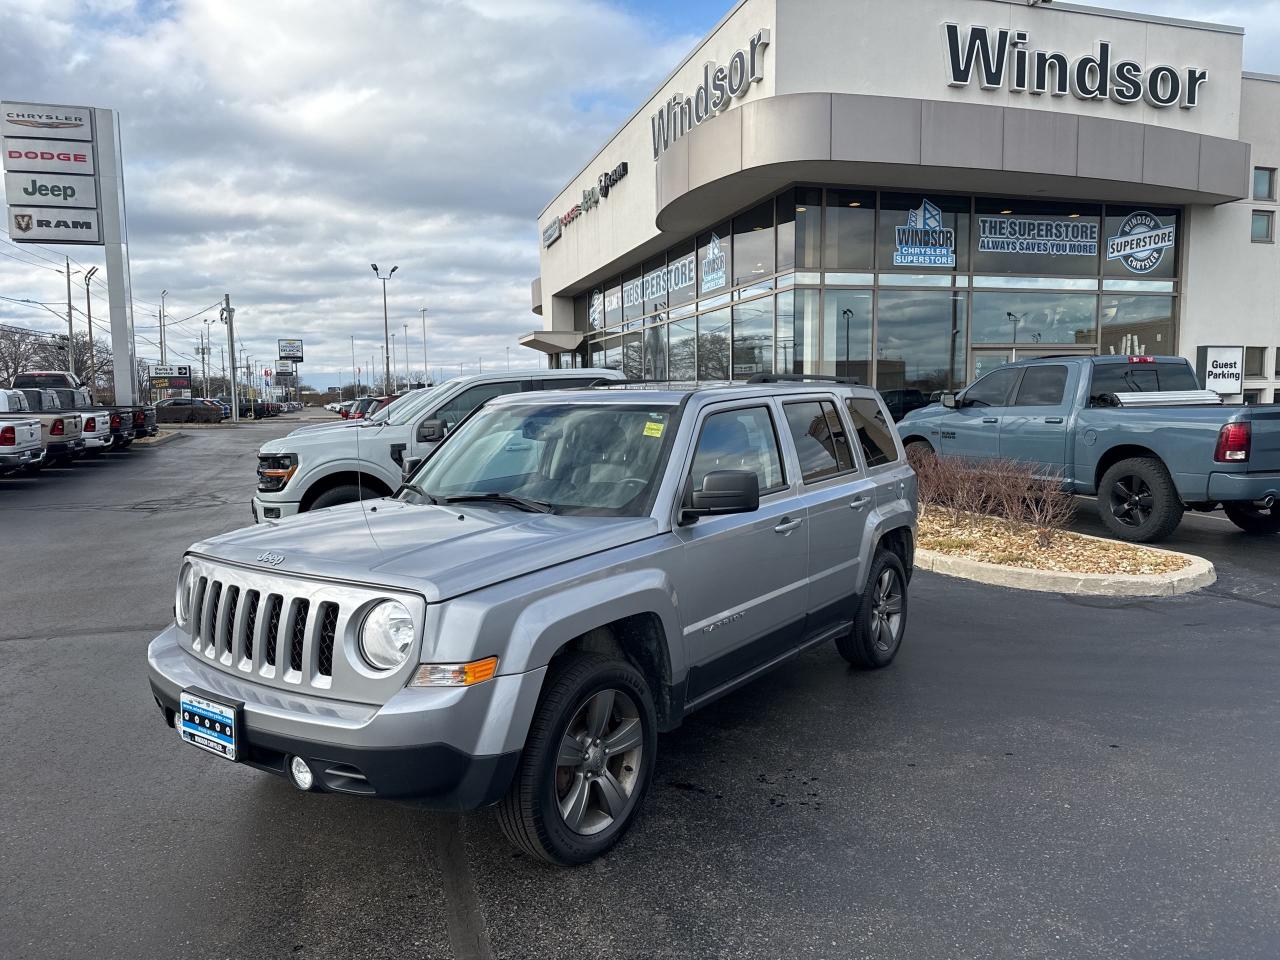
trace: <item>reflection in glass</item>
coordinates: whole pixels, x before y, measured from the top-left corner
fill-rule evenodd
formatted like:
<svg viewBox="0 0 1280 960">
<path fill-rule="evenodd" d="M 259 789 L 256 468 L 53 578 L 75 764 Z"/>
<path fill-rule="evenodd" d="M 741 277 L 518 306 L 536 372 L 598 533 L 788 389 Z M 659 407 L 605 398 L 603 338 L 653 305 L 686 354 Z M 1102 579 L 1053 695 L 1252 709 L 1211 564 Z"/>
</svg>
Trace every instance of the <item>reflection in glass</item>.
<svg viewBox="0 0 1280 960">
<path fill-rule="evenodd" d="M 732 373 L 734 379 L 747 379 L 757 373 L 773 373 L 773 346 L 774 324 L 772 298 L 764 298 L 733 307 L 733 366 Z"/>
<path fill-rule="evenodd" d="M 644 311 L 643 288 L 643 274 L 641 270 L 637 269 L 624 273 L 622 285 L 623 314 L 626 321 L 640 318 Z"/>
<path fill-rule="evenodd" d="M 973 281 L 974 288 L 1091 290 L 1096 290 L 1098 285 L 1097 277 L 1068 279 L 1060 278 L 1045 278 L 1010 276 L 974 276 Z"/>
<path fill-rule="evenodd" d="M 697 292 L 696 273 L 696 255 L 693 242 L 691 240 L 669 251 L 668 259 L 668 301 L 671 308 L 691 302 L 696 299 Z"/>
<path fill-rule="evenodd" d="M 1111 355 L 1174 355 L 1173 324 L 1174 297 L 1165 296 L 1104 296 L 1102 300 L 1102 326 L 1101 353 Z"/>
<path fill-rule="evenodd" d="M 618 325 L 623 320 L 621 278 L 615 278 L 605 287 L 604 302 L 604 318 L 606 327 L 612 327 Z"/>
<path fill-rule="evenodd" d="M 800 289 L 779 294 L 776 299 L 775 371 L 780 373 L 815 374 L 819 372 L 818 359 L 820 319 L 819 308 L 820 299 L 818 290 Z"/>
<path fill-rule="evenodd" d="M 697 339 L 697 374 L 699 380 L 730 380 L 730 353 L 731 311 L 727 308 L 698 316 Z"/>
<path fill-rule="evenodd" d="M 1056 294 L 1010 291 L 1006 292 L 974 292 L 973 297 L 973 343 L 1053 344 L 1092 345 L 1097 339 L 1096 319 L 1097 297 L 1091 294 Z"/>
<path fill-rule="evenodd" d="M 698 370 L 696 356 L 696 318 L 691 317 L 683 320 L 673 321 L 669 326 L 668 378 L 673 381 L 692 381 L 696 379 Z"/>
<path fill-rule="evenodd" d="M 927 403 L 934 392 L 956 389 L 963 384 L 966 346 L 967 294 L 944 291 L 881 291 L 877 308 L 876 383 L 895 419 Z"/>
<path fill-rule="evenodd" d="M 618 370 L 622 369 L 622 337 L 614 337 L 601 342 L 604 349 L 604 360 L 602 365 L 607 368 Z"/>
<path fill-rule="evenodd" d="M 643 292 L 645 313 L 652 313 L 658 310 L 665 310 L 667 303 L 667 288 L 668 276 L 664 257 L 659 257 L 644 264 Z"/>
<path fill-rule="evenodd" d="M 875 193 L 867 192 L 829 189 L 826 194 L 826 218 L 824 240 L 823 267 L 827 270 L 869 270 L 873 268 L 875 227 Z"/>
<path fill-rule="evenodd" d="M 881 273 L 880 278 L 880 286 L 908 286 L 949 287 L 953 286 L 953 277 L 949 274 L 934 274 L 930 275 L 908 274 L 897 274 Z"/>
<path fill-rule="evenodd" d="M 734 266 L 733 273 L 735 285 L 750 283 L 762 277 L 775 273 L 773 221 L 773 202 L 766 202 L 733 219 L 734 243 Z"/>
<path fill-rule="evenodd" d="M 646 328 L 644 332 L 644 379 L 650 381 L 662 381 L 667 379 L 667 326 L 663 324 L 655 324 Z"/>
<path fill-rule="evenodd" d="M 975 381 L 998 367 L 1012 362 L 1013 358 L 1012 350 L 975 350 L 973 354 L 972 367 L 972 375 L 969 382 Z"/>
<path fill-rule="evenodd" d="M 643 351 L 642 334 L 633 333 L 623 336 L 622 363 L 622 369 L 626 377 L 631 380 L 640 380 L 643 376 Z"/>
<path fill-rule="evenodd" d="M 856 377 L 863 384 L 871 384 L 872 291 L 866 290 L 845 290 L 827 289 L 825 296 L 825 309 L 823 333 L 822 373 Z"/>
</svg>

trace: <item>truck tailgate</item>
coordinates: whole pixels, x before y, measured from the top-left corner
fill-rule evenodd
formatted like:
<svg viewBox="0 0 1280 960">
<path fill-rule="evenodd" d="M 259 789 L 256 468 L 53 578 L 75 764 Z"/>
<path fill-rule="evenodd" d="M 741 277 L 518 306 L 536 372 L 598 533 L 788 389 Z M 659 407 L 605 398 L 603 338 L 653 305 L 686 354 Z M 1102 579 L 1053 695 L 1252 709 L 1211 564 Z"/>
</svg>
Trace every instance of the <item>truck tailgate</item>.
<svg viewBox="0 0 1280 960">
<path fill-rule="evenodd" d="M 1280 473 L 1280 405 L 1253 405 L 1247 408 L 1251 432 L 1251 444 L 1247 469 L 1247 473 Z"/>
</svg>

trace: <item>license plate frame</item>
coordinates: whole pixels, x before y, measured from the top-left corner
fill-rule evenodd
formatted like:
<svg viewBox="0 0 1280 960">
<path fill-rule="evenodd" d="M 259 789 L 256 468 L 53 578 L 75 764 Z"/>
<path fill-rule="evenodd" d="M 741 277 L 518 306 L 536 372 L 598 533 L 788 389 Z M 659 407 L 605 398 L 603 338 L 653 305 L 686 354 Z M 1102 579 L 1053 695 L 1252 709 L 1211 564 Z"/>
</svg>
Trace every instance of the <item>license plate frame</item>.
<svg viewBox="0 0 1280 960">
<path fill-rule="evenodd" d="M 242 753 L 243 703 L 216 696 L 196 688 L 186 688 L 180 692 L 178 708 L 174 724 L 181 741 L 232 762 L 238 762 Z"/>
</svg>

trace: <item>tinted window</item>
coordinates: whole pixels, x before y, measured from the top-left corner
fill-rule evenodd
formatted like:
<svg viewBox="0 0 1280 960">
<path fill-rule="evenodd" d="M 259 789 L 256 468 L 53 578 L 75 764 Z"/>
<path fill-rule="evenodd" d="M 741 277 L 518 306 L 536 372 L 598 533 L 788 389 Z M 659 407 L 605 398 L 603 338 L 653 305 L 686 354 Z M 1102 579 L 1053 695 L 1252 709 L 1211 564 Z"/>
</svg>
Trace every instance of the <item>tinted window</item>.
<svg viewBox="0 0 1280 960">
<path fill-rule="evenodd" d="M 1186 391 L 1201 389 L 1190 367 L 1183 362 L 1157 362 L 1136 364 L 1100 363 L 1095 365 L 1090 390 L 1091 400 L 1096 400 L 1100 395 L 1122 392 Z"/>
<path fill-rule="evenodd" d="M 572 389 L 578 389 L 590 386 L 597 383 L 612 382 L 603 380 L 597 377 L 578 377 L 576 378 L 550 378 L 537 381 L 543 390 Z"/>
<path fill-rule="evenodd" d="M 1058 406 L 1062 404 L 1064 397 L 1068 371 L 1066 366 L 1058 365 L 1028 366 L 1019 387 L 1015 403 L 1016 406 Z"/>
<path fill-rule="evenodd" d="M 846 406 L 853 422 L 864 457 L 868 468 L 895 462 L 898 458 L 897 449 L 894 442 L 892 429 L 885 419 L 879 404 L 873 398 L 851 397 L 846 400 Z"/>
<path fill-rule="evenodd" d="M 783 476 L 777 438 L 769 412 L 764 406 L 712 414 L 704 421 L 695 454 L 692 471 L 693 490 L 700 490 L 707 473 L 720 470 L 750 470 L 756 473 L 761 493 L 784 486 Z"/>
<path fill-rule="evenodd" d="M 847 436 L 834 404 L 829 401 L 786 403 L 785 408 L 788 426 L 796 448 L 804 482 L 814 482 L 852 469 L 853 463 Z"/>
<path fill-rule="evenodd" d="M 994 371 L 971 386 L 964 394 L 965 403 L 976 406 L 997 407 L 1006 406 L 1013 385 L 1021 371 L 1016 368 L 1002 368 Z"/>
<path fill-rule="evenodd" d="M 451 429 L 472 410 L 496 396 L 520 391 L 522 385 L 517 380 L 503 383 L 480 384 L 467 389 L 436 411 L 434 418 L 445 422 L 446 429 Z"/>
</svg>

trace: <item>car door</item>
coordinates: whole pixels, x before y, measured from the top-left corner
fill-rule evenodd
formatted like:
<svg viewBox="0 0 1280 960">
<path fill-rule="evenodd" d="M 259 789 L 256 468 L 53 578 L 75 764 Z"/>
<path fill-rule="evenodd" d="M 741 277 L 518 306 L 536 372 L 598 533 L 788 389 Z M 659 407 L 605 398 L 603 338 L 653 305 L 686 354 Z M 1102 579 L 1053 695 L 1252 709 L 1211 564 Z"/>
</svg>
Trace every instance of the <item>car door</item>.
<svg viewBox="0 0 1280 960">
<path fill-rule="evenodd" d="M 787 472 L 777 417 L 780 411 L 764 398 L 731 406 L 715 405 L 704 411 L 696 428 L 696 439 L 683 467 L 687 491 L 699 489 L 707 473 L 717 470 L 754 470 L 761 490 L 759 509 L 750 513 L 705 517 L 673 528 L 682 545 L 684 575 L 676 586 L 689 670 L 686 696 L 689 702 L 792 650 L 802 633 L 806 611 L 809 527 Z"/>
<path fill-rule="evenodd" d="M 849 431 L 834 397 L 811 395 L 782 402 L 787 431 L 796 455 L 801 484 L 799 498 L 805 509 L 809 529 L 808 598 L 805 637 L 814 635 L 838 623 L 851 622 L 861 578 L 859 544 L 867 516 L 875 507 L 874 485 L 858 463 L 852 448 Z"/>
<path fill-rule="evenodd" d="M 1000 433 L 1000 455 L 1002 459 L 1016 460 L 1033 466 L 1039 477 L 1063 476 L 1066 464 L 1069 411 L 1068 397 L 1075 393 L 1068 388 L 1074 385 L 1073 368 L 1065 364 L 1034 364 L 1026 367 L 1016 390 L 1012 404 L 1005 412 Z"/>
<path fill-rule="evenodd" d="M 945 455 L 962 457 L 973 460 L 996 459 L 1000 454 L 999 442 L 1001 426 L 1013 388 L 1021 374 L 1022 367 L 1000 367 L 974 383 L 957 398 L 957 407 L 940 418 L 940 452 Z"/>
</svg>

